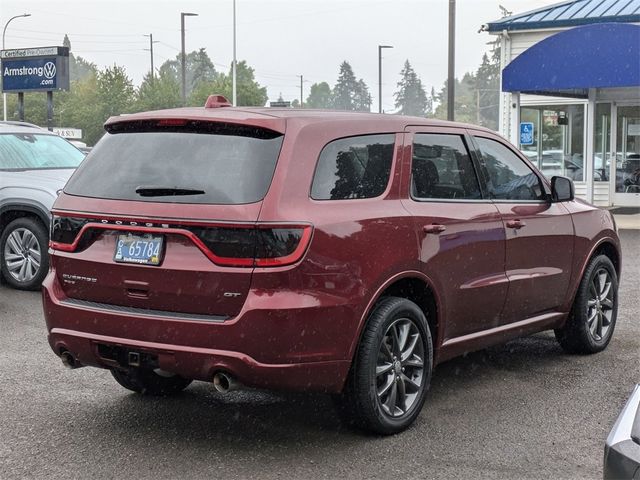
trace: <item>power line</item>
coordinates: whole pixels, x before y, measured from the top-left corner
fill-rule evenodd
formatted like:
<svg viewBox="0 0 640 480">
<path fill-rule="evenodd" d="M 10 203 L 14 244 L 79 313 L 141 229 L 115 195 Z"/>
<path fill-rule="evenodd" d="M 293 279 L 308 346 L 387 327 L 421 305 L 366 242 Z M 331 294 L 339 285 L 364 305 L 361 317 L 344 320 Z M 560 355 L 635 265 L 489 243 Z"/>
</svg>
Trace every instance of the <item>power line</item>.
<svg viewBox="0 0 640 480">
<path fill-rule="evenodd" d="M 77 44 L 90 44 L 113 45 L 139 45 L 143 43 L 143 41 L 129 42 L 125 42 L 115 41 L 113 42 L 105 41 L 74 39 L 72 43 Z M 57 42 L 61 38 L 53 35 L 47 36 L 32 36 L 34 35 L 26 36 L 16 35 L 12 34 L 11 38 L 15 39 L 28 40 L 39 40 Z"/>
<path fill-rule="evenodd" d="M 99 22 L 102 24 L 108 23 L 134 26 L 138 28 L 144 28 L 148 30 L 162 30 L 175 32 L 177 30 L 173 28 L 155 26 L 144 24 L 128 22 L 124 22 L 119 20 L 107 19 L 103 17 L 102 18 L 79 16 L 74 14 L 74 19 L 90 20 Z M 39 10 L 38 13 L 48 15 L 68 17 L 68 14 L 64 14 L 59 12 L 55 12 L 45 11 Z"/>
<path fill-rule="evenodd" d="M 12 31 L 18 31 L 30 33 L 49 33 L 53 35 L 58 35 L 79 36 L 102 37 L 106 37 L 113 38 L 115 34 L 99 34 L 81 33 L 65 32 L 61 32 L 49 31 L 45 32 L 38 30 L 27 29 L 19 28 L 13 28 L 12 26 Z M 117 36 L 120 37 L 138 37 L 138 34 L 122 34 L 118 33 Z"/>
<path fill-rule="evenodd" d="M 309 11 L 298 14 L 266 18 L 250 21 L 238 22 L 238 25 L 250 25 L 262 23 L 267 23 L 298 18 L 345 11 L 345 10 L 358 9 L 362 8 L 362 4 L 358 5 L 353 5 L 345 7 L 341 7 L 328 10 L 314 11 L 309 12 Z M 193 29 L 201 30 L 214 28 L 218 29 L 223 28 L 230 28 L 231 24 L 226 24 L 210 25 L 206 27 L 197 27 Z M 375 7 L 388 4 L 394 2 L 391 0 L 374 3 L 373 5 L 368 4 L 367 8 Z"/>
<path fill-rule="evenodd" d="M 179 52 L 180 50 L 181 49 L 174 46 L 162 41 L 158 41 L 158 43 L 166 47 L 168 47 L 175 50 Z"/>
<path fill-rule="evenodd" d="M 137 52 L 130 50 L 114 50 L 108 49 L 106 50 L 74 50 L 75 53 L 116 53 L 134 55 L 142 55 L 142 53 L 141 52 Z"/>
</svg>

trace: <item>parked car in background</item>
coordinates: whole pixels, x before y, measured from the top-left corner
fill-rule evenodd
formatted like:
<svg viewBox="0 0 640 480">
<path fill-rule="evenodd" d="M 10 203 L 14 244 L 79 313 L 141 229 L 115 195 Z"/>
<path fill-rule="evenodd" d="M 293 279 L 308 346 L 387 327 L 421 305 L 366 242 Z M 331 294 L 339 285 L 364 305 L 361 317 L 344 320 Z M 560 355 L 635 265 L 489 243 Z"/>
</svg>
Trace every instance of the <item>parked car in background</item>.
<svg viewBox="0 0 640 480">
<path fill-rule="evenodd" d="M 617 170 L 617 176 L 616 181 L 620 191 L 627 193 L 640 193 L 640 157 L 636 154 L 630 154 L 621 164 L 621 165 Z"/>
<path fill-rule="evenodd" d="M 86 155 L 87 154 L 91 151 L 91 147 L 87 146 L 88 145 L 84 142 L 77 140 L 68 140 L 68 141 Z"/>
<path fill-rule="evenodd" d="M 528 159 L 533 164 L 538 167 L 543 174 L 548 178 L 555 176 L 562 175 L 569 177 L 574 181 L 584 181 L 584 171 L 583 169 L 584 163 L 582 154 L 566 154 L 561 150 L 546 150 L 542 152 L 542 166 L 538 166 L 538 153 L 534 150 L 522 150 L 522 152 Z M 606 181 L 606 171 L 601 167 L 602 161 L 600 157 L 594 156 L 594 181 Z"/>
<path fill-rule="evenodd" d="M 606 441 L 604 459 L 604 480 L 630 479 L 640 479 L 640 385 L 637 385 L 631 395 L 616 421 Z"/>
<path fill-rule="evenodd" d="M 226 100 L 211 96 L 204 107 L 141 113 L 109 119 L 106 133 L 65 187 L 53 206 L 51 270 L 43 284 L 43 302 L 50 346 L 68 367 L 91 366 L 110 369 L 117 383 L 134 392 L 162 395 L 180 392 L 194 380 L 211 381 L 220 392 L 242 385 L 274 389 L 330 392 L 347 418 L 372 431 L 389 435 L 407 428 L 421 412 L 434 366 L 454 356 L 551 328 L 563 348 L 572 353 L 596 353 L 606 348 L 615 329 L 621 252 L 612 214 L 575 199 L 571 180 L 563 177 L 545 178 L 512 146 L 489 129 L 416 117 L 293 109 L 231 108 Z"/>
<path fill-rule="evenodd" d="M 50 209 L 59 191 L 84 158 L 84 154 L 64 139 L 37 126 L 22 122 L 0 122 L 0 271 L 4 281 L 17 289 L 38 290 L 48 270 L 48 236 Z"/>
</svg>

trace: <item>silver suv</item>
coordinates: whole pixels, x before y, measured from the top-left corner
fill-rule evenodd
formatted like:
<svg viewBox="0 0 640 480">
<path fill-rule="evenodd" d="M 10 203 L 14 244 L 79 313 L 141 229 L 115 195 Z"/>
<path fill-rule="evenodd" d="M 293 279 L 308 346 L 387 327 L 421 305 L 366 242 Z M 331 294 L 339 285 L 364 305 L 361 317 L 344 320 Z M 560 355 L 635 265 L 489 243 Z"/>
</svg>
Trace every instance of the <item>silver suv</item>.
<svg viewBox="0 0 640 480">
<path fill-rule="evenodd" d="M 84 158 L 84 154 L 64 139 L 37 126 L 22 122 L 0 122 L 0 274 L 8 284 L 16 288 L 37 291 L 48 270 L 49 263 L 47 250 L 50 209 L 60 190 Z"/>
</svg>

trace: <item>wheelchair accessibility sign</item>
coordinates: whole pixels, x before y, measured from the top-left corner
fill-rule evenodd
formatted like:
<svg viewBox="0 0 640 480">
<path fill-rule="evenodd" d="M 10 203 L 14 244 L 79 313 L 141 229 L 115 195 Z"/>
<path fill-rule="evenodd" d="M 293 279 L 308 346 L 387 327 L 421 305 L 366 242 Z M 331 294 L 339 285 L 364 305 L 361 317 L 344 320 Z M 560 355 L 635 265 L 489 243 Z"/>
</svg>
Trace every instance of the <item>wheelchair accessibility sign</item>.
<svg viewBox="0 0 640 480">
<path fill-rule="evenodd" d="M 530 122 L 521 122 L 520 125 L 520 145 L 530 145 L 534 144 L 534 124 Z"/>
</svg>

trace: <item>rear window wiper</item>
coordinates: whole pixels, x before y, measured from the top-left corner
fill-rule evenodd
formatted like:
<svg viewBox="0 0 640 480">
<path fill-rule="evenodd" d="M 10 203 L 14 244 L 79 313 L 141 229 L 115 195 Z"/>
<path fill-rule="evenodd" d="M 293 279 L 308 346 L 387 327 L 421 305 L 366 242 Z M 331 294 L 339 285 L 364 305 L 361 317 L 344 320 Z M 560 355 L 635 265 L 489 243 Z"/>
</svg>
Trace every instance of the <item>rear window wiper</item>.
<svg viewBox="0 0 640 480">
<path fill-rule="evenodd" d="M 138 194 L 143 197 L 177 196 L 194 195 L 202 195 L 206 193 L 205 191 L 198 189 L 176 187 L 156 186 L 138 186 L 135 191 Z"/>
</svg>

